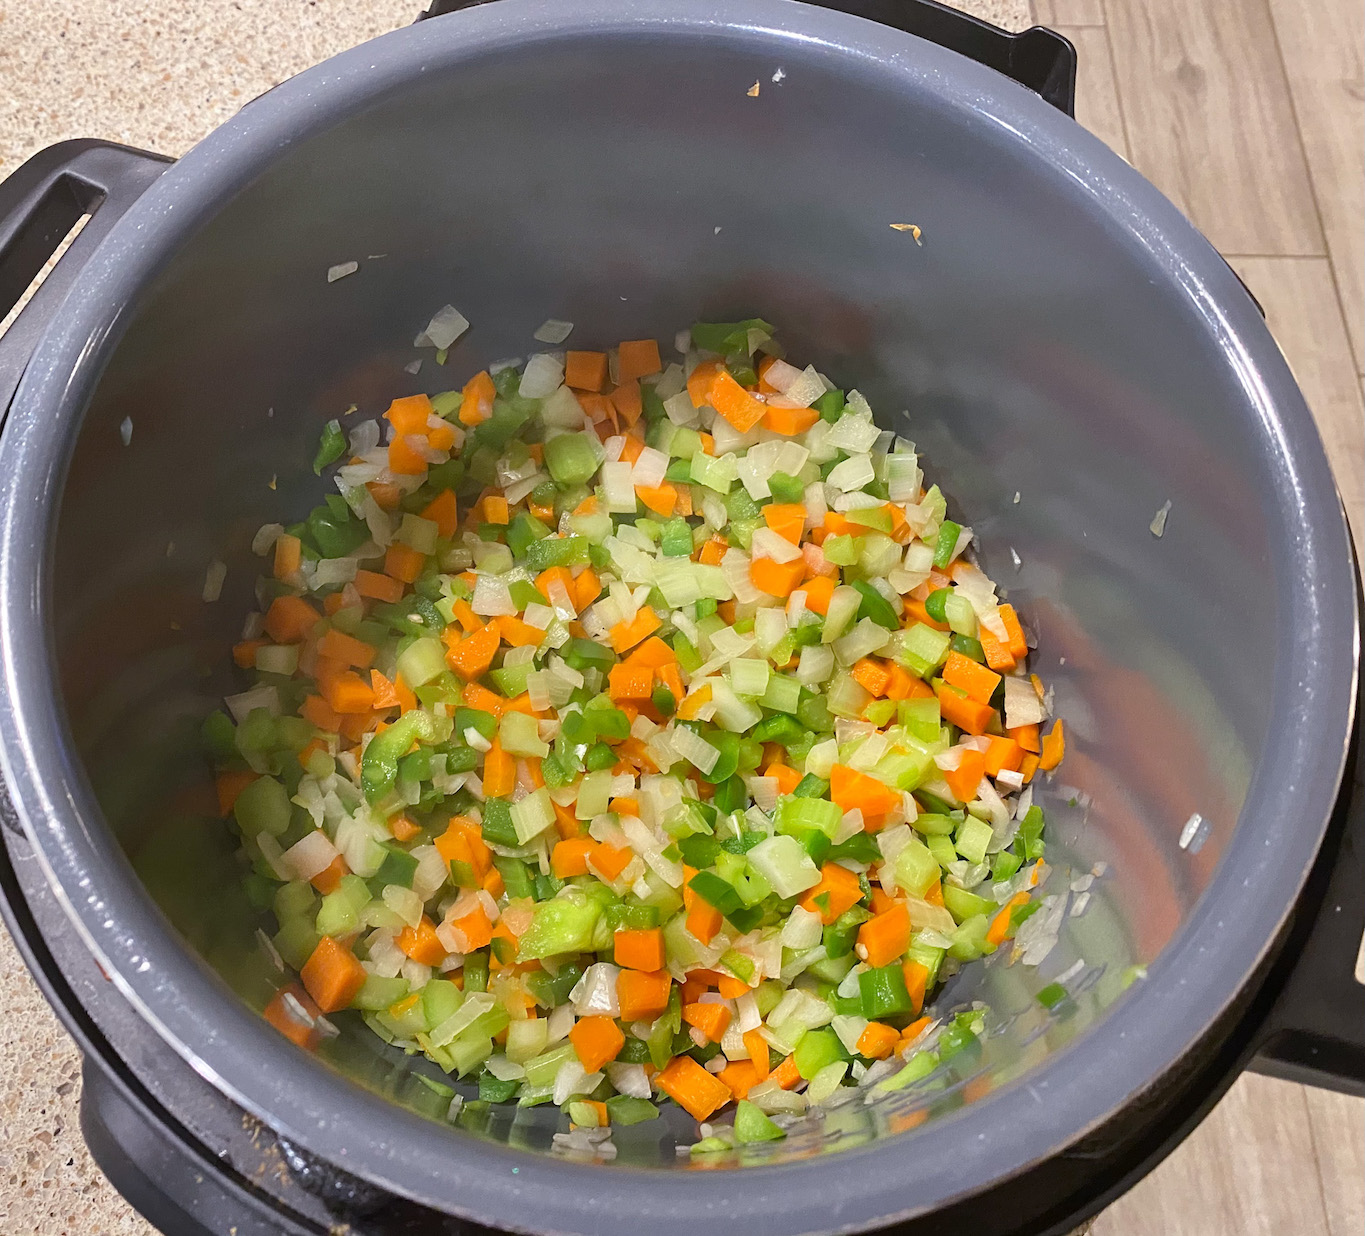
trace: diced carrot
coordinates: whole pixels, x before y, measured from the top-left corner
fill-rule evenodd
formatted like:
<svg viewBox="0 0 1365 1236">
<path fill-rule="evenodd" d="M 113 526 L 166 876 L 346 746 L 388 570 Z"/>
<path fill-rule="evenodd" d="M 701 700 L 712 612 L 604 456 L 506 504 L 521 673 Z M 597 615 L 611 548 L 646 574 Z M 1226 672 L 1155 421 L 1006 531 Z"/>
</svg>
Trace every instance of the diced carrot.
<svg viewBox="0 0 1365 1236">
<path fill-rule="evenodd" d="M 663 624 L 651 606 L 646 605 L 641 607 L 630 621 L 619 623 L 611 629 L 610 636 L 613 649 L 618 655 L 623 654 L 648 637 Z"/>
<path fill-rule="evenodd" d="M 697 897 L 688 913 L 685 922 L 687 930 L 702 944 L 709 944 L 721 928 L 723 920 L 721 912 L 703 900 Z"/>
<path fill-rule="evenodd" d="M 1030 899 L 1030 893 L 1021 890 L 1009 899 L 993 917 L 986 936 L 987 941 L 997 947 L 1010 936 L 1012 914 L 1014 909 L 1027 903 Z"/>
<path fill-rule="evenodd" d="M 718 361 L 705 361 L 698 365 L 687 378 L 687 390 L 694 407 L 701 407 L 709 402 L 708 394 L 711 384 L 718 374 L 723 371 L 723 364 Z"/>
<path fill-rule="evenodd" d="M 386 677 L 376 669 L 371 669 L 370 676 L 373 699 L 372 707 L 377 710 L 381 710 L 401 706 L 399 695 L 393 682 Z"/>
<path fill-rule="evenodd" d="M 332 1013 L 347 1007 L 366 981 L 366 972 L 352 952 L 330 936 L 323 936 L 300 971 L 300 976 L 308 993 L 323 1013 Z"/>
<path fill-rule="evenodd" d="M 261 775 L 251 770 L 225 770 L 218 773 L 216 779 L 216 794 L 221 815 L 225 817 L 231 813 L 237 799 L 244 790 Z"/>
<path fill-rule="evenodd" d="M 662 930 L 658 928 L 644 929 L 621 929 L 614 933 L 614 948 L 615 964 L 635 970 L 650 971 L 661 971 L 665 965 L 665 950 Z"/>
<path fill-rule="evenodd" d="M 510 796 L 515 788 L 516 781 L 515 760 L 504 751 L 499 740 L 495 737 L 490 748 L 484 755 L 483 780 L 483 787 L 486 797 L 499 798 Z"/>
<path fill-rule="evenodd" d="M 500 629 L 495 622 L 490 621 L 478 630 L 453 643 L 447 641 L 446 661 L 449 667 L 462 677 L 468 683 L 488 672 L 501 641 Z"/>
<path fill-rule="evenodd" d="M 889 1057 L 900 1039 L 899 1031 L 883 1023 L 872 1021 L 865 1027 L 856 1044 L 857 1053 L 868 1058 L 883 1059 Z"/>
<path fill-rule="evenodd" d="M 463 951 L 467 953 L 487 946 L 492 938 L 492 925 L 483 906 L 479 904 L 470 912 L 450 922 L 450 927 L 461 934 L 466 942 Z"/>
<path fill-rule="evenodd" d="M 477 682 L 470 682 L 463 690 L 463 701 L 465 706 L 487 712 L 500 718 L 505 710 L 506 700 Z"/>
<path fill-rule="evenodd" d="M 829 602 L 837 582 L 834 577 L 824 576 L 815 576 L 800 586 L 806 595 L 805 607 L 816 614 L 825 615 L 828 611 Z"/>
<path fill-rule="evenodd" d="M 627 663 L 654 668 L 658 668 L 668 665 L 676 664 L 677 660 L 676 652 L 659 636 L 651 636 L 637 646 L 627 659 Z"/>
<path fill-rule="evenodd" d="M 706 565 L 715 565 L 719 564 L 729 546 L 727 541 L 723 537 L 713 536 L 702 544 L 699 554 L 699 561 Z"/>
<path fill-rule="evenodd" d="M 820 882 L 805 893 L 800 904 L 804 910 L 819 914 L 824 925 L 830 925 L 842 914 L 863 898 L 858 875 L 837 863 L 827 862 L 822 866 Z"/>
<path fill-rule="evenodd" d="M 940 622 L 930 616 L 922 601 L 906 598 L 905 602 L 906 618 L 908 624 L 920 623 L 928 626 L 932 629 L 945 632 L 951 629 L 947 623 Z"/>
<path fill-rule="evenodd" d="M 852 677 L 875 697 L 881 697 L 885 695 L 891 679 L 891 672 L 885 664 L 869 657 L 864 657 L 853 666 L 850 672 Z"/>
<path fill-rule="evenodd" d="M 771 1071 L 770 1075 L 782 1089 L 787 1090 L 792 1089 L 802 1081 L 794 1056 L 789 1054 L 776 1068 Z"/>
<path fill-rule="evenodd" d="M 312 756 L 317 753 L 327 754 L 329 750 L 328 745 L 321 737 L 314 737 L 301 749 L 296 754 L 296 758 L 300 766 L 306 769 Z"/>
<path fill-rule="evenodd" d="M 611 668 L 608 675 L 608 695 L 613 701 L 628 700 L 648 700 L 651 696 L 655 672 L 649 667 L 619 663 Z"/>
<path fill-rule="evenodd" d="M 1006 641 L 999 640 L 981 625 L 978 630 L 978 639 L 981 644 L 989 668 L 996 671 L 1010 671 L 1016 667 L 1017 662 Z"/>
<path fill-rule="evenodd" d="M 242 640 L 233 645 L 232 652 L 234 663 L 238 668 L 247 669 L 255 667 L 256 653 L 262 648 L 270 645 L 270 641 L 263 639 Z"/>
<path fill-rule="evenodd" d="M 1017 771 L 1020 767 L 1024 752 L 1018 742 L 1009 737 L 991 736 L 989 740 L 990 744 L 985 754 L 986 760 L 986 772 L 992 777 L 997 776 L 1002 771 Z"/>
<path fill-rule="evenodd" d="M 612 391 L 609 397 L 611 403 L 617 412 L 623 424 L 627 427 L 634 426 L 642 414 L 642 395 L 638 379 L 623 379 L 621 384 Z"/>
<path fill-rule="evenodd" d="M 366 489 L 379 507 L 386 511 L 395 510 L 399 505 L 403 496 L 403 491 L 398 485 L 390 482 L 383 482 L 373 481 L 366 484 Z"/>
<path fill-rule="evenodd" d="M 1046 737 L 1042 741 L 1038 768 L 1044 771 L 1049 771 L 1058 766 L 1065 754 L 1065 740 L 1064 723 L 1058 718 Z"/>
<path fill-rule="evenodd" d="M 704 684 L 689 693 L 678 706 L 676 715 L 681 720 L 695 720 L 701 708 L 711 701 L 713 692 L 710 684 Z"/>
<path fill-rule="evenodd" d="M 961 752 L 958 768 L 943 771 L 943 777 L 959 802 L 968 803 L 975 799 L 982 779 L 986 771 L 986 758 L 984 754 L 972 749 L 966 749 Z"/>
<path fill-rule="evenodd" d="M 299 597 L 285 595 L 275 598 L 267 611 L 263 623 L 266 634 L 276 643 L 284 644 L 300 642 L 309 635 L 321 616 L 313 606 Z"/>
<path fill-rule="evenodd" d="M 510 516 L 508 500 L 502 495 L 490 493 L 485 495 L 480 504 L 483 517 L 486 523 L 502 526 L 508 525 Z"/>
<path fill-rule="evenodd" d="M 472 427 L 480 424 L 491 416 L 493 402 L 496 397 L 496 388 L 487 370 L 475 374 L 463 387 L 459 416 L 461 424 Z"/>
<path fill-rule="evenodd" d="M 414 839 L 421 831 L 420 827 L 405 814 L 399 814 L 389 821 L 388 826 L 395 839 L 401 843 L 405 843 Z"/>
<path fill-rule="evenodd" d="M 388 449 L 388 464 L 390 471 L 396 475 L 420 475 L 426 471 L 428 466 L 426 459 L 416 443 L 422 441 L 418 436 L 397 434 L 390 443 Z"/>
<path fill-rule="evenodd" d="M 923 963 L 913 959 L 907 959 L 901 967 L 908 994 L 911 996 L 913 1012 L 918 1013 L 922 1010 L 927 990 L 929 971 Z"/>
<path fill-rule="evenodd" d="M 903 667 L 891 662 L 887 667 L 889 676 L 885 691 L 886 698 L 898 701 L 909 698 L 917 694 L 917 686 L 923 689 L 922 693 L 926 695 L 932 694 L 925 683 L 910 674 Z"/>
<path fill-rule="evenodd" d="M 762 515 L 769 529 L 777 533 L 793 544 L 800 545 L 807 515 L 806 507 L 799 503 L 770 503 L 762 508 Z"/>
<path fill-rule="evenodd" d="M 577 391 L 600 392 L 607 376 L 607 357 L 604 352 L 582 351 L 571 351 L 566 352 L 564 384 Z"/>
<path fill-rule="evenodd" d="M 384 414 L 385 419 L 389 420 L 397 434 L 425 434 L 428 420 L 433 411 L 430 399 L 423 394 L 394 399 Z"/>
<path fill-rule="evenodd" d="M 781 435 L 792 436 L 805 432 L 820 418 L 818 410 L 814 408 L 787 408 L 768 405 L 763 415 L 763 421 L 766 428 Z"/>
<path fill-rule="evenodd" d="M 661 1015 L 668 1007 L 672 981 L 670 974 L 664 970 L 649 972 L 627 969 L 621 969 L 617 979 L 617 995 L 621 1021 L 651 1021 Z"/>
<path fill-rule="evenodd" d="M 437 523 L 439 536 L 443 538 L 451 538 L 458 529 L 458 502 L 454 490 L 446 489 L 435 498 L 420 512 L 421 518 Z"/>
<path fill-rule="evenodd" d="M 597 1072 L 608 1062 L 615 1060 L 625 1043 L 625 1038 L 620 1028 L 610 1016 L 593 1015 L 579 1018 L 574 1024 L 568 1036 L 584 1070 L 589 1073 Z"/>
<path fill-rule="evenodd" d="M 333 733 L 339 732 L 341 718 L 320 695 L 308 695 L 300 707 L 300 714 L 318 729 Z"/>
<path fill-rule="evenodd" d="M 869 965 L 875 968 L 888 965 L 904 954 L 910 943 L 911 923 L 909 912 L 904 902 L 897 902 L 889 909 L 864 922 L 859 930 L 858 939 L 859 950 Z"/>
<path fill-rule="evenodd" d="M 274 548 L 273 571 L 274 578 L 281 580 L 286 579 L 300 568 L 302 557 L 302 544 L 299 538 L 283 532 L 277 537 Z"/>
<path fill-rule="evenodd" d="M 759 1082 L 758 1070 L 752 1060 L 737 1060 L 726 1065 L 715 1076 L 727 1086 L 736 1100 L 741 1100 L 747 1097 L 749 1090 Z"/>
<path fill-rule="evenodd" d="M 773 596 L 788 597 L 799 585 L 805 573 L 805 558 L 799 558 L 791 562 L 780 563 L 770 558 L 757 558 L 752 561 L 750 568 L 751 583 L 761 591 Z"/>
<path fill-rule="evenodd" d="M 359 669 L 365 669 L 371 666 L 377 653 L 373 646 L 333 627 L 329 629 L 317 643 L 317 650 L 320 656 L 334 659 L 347 666 Z"/>
<path fill-rule="evenodd" d="M 778 783 L 778 794 L 783 795 L 792 794 L 802 779 L 802 775 L 788 766 L 779 763 L 775 763 L 767 766 L 764 770 L 764 775 L 774 778 Z"/>
<path fill-rule="evenodd" d="M 588 859 L 599 844 L 588 836 L 574 836 L 556 843 L 551 852 L 551 869 L 556 878 L 561 880 L 588 874 Z M 662 969 L 661 965 L 647 968 L 654 969 Z"/>
<path fill-rule="evenodd" d="M 900 795 L 882 782 L 874 778 L 845 765 L 836 764 L 831 767 L 830 780 L 830 798 L 845 812 L 855 809 L 861 810 L 866 821 L 883 815 L 899 806 L 901 801 Z"/>
<path fill-rule="evenodd" d="M 1008 645 L 1011 654 L 1018 660 L 1024 659 L 1028 652 L 1028 645 L 1016 612 L 1011 604 L 1006 603 L 999 606 L 999 612 L 1009 638 Z"/>
<path fill-rule="evenodd" d="M 405 583 L 414 583 L 419 576 L 427 560 L 425 555 L 400 542 L 394 542 L 386 550 L 384 562 L 384 573 Z"/>
<path fill-rule="evenodd" d="M 709 1041 L 718 1043 L 724 1035 L 732 1016 L 730 1009 L 725 1004 L 717 1002 L 699 1002 L 682 1005 L 682 1020 L 702 1031 Z"/>
<path fill-rule="evenodd" d="M 742 387 L 727 370 L 721 369 L 711 381 L 707 389 L 705 401 L 741 433 L 746 433 L 764 418 L 767 406 Z"/>
<path fill-rule="evenodd" d="M 1036 755 L 1041 753 L 1040 729 L 1038 725 L 1035 723 L 1007 730 L 1007 734 L 1017 742 L 1025 752 L 1029 752 Z"/>
<path fill-rule="evenodd" d="M 946 683 L 937 688 L 942 719 L 974 735 L 982 735 L 996 712 L 988 705 L 971 700 Z"/>
<path fill-rule="evenodd" d="M 704 1121 L 731 1099 L 731 1092 L 728 1086 L 706 1070 L 689 1056 L 676 1056 L 655 1078 L 657 1085 L 698 1121 Z"/>
<path fill-rule="evenodd" d="M 673 483 L 666 480 L 656 487 L 636 486 L 636 496 L 648 509 L 666 518 L 672 518 L 678 503 L 678 489 Z"/>
<path fill-rule="evenodd" d="M 580 614 L 600 596 L 602 590 L 600 580 L 595 570 L 587 566 L 574 580 L 573 597 L 576 607 Z"/>
<path fill-rule="evenodd" d="M 962 690 L 969 699 L 981 704 L 989 704 L 991 698 L 1001 682 L 1001 676 L 955 650 L 949 652 L 941 675 L 944 681 Z"/>
<path fill-rule="evenodd" d="M 350 873 L 349 867 L 342 855 L 337 855 L 327 867 L 313 876 L 310 882 L 317 891 L 325 895 L 335 891 L 344 876 Z"/>
<path fill-rule="evenodd" d="M 370 712 L 373 707 L 373 691 L 369 684 L 356 673 L 348 671 L 330 682 L 321 690 L 328 704 L 335 712 L 344 716 Z"/>
<path fill-rule="evenodd" d="M 766 1080 L 770 1072 L 770 1053 L 768 1043 L 756 1029 L 744 1032 L 742 1039 L 758 1072 L 758 1081 Z"/>
<path fill-rule="evenodd" d="M 321 1034 L 317 1027 L 300 1019 L 285 999 L 286 994 L 291 996 L 310 1018 L 315 1018 L 322 1012 L 300 984 L 290 983 L 278 990 L 262 1011 L 263 1019 L 296 1044 L 310 1051 L 320 1042 Z"/>
<path fill-rule="evenodd" d="M 428 427 L 426 432 L 429 446 L 437 450 L 449 451 L 454 447 L 456 440 L 456 432 L 453 426 L 443 421 L 440 425 Z"/>
<path fill-rule="evenodd" d="M 658 343 L 654 338 L 620 342 L 618 349 L 618 376 L 622 383 L 661 372 L 662 366 Z"/>
<path fill-rule="evenodd" d="M 401 951 L 410 958 L 423 964 L 434 966 L 442 962 L 448 953 L 437 937 L 433 921 L 423 914 L 416 928 L 405 926 L 398 935 L 395 942 Z"/>
<path fill-rule="evenodd" d="M 404 582 L 387 575 L 358 568 L 353 583 L 360 596 L 388 603 L 395 603 L 402 598 L 404 591 Z"/>
<path fill-rule="evenodd" d="M 633 850 L 627 847 L 615 847 L 605 843 L 599 843 L 589 856 L 591 868 L 601 874 L 609 882 L 616 880 L 635 857 Z"/>
<path fill-rule="evenodd" d="M 537 646 L 544 640 L 546 632 L 513 615 L 502 615 L 495 619 L 503 640 L 512 647 Z"/>
</svg>

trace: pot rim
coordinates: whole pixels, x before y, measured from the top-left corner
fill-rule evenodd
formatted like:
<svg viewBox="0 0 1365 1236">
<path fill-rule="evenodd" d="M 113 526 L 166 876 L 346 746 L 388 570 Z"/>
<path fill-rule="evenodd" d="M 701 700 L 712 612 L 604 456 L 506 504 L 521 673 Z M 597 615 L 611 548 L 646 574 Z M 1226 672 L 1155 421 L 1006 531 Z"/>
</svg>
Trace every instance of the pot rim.
<svg viewBox="0 0 1365 1236">
<path fill-rule="evenodd" d="M 400 30 L 334 57 L 253 101 L 159 178 L 104 239 L 34 352 L 0 438 L 0 675 L 0 768 L 47 878 L 84 943 L 123 993 L 168 1044 L 217 1089 L 315 1155 L 399 1195 L 498 1227 L 535 1231 L 689 1233 L 701 1220 L 758 1233 L 852 1230 L 922 1214 L 1012 1177 L 1099 1127 L 1175 1067 L 1235 999 L 1275 941 L 1315 857 L 1341 781 L 1354 704 L 1355 605 L 1344 516 L 1313 420 L 1275 342 L 1228 266 L 1176 208 L 1125 162 L 1061 113 L 1007 78 L 923 40 L 835 11 L 778 0 L 634 0 L 626 14 L 614 0 L 579 0 L 569 12 L 529 0 L 504 1 Z M 60 700 L 49 618 L 50 555 L 69 451 L 87 403 L 136 303 L 168 258 L 227 198 L 306 138 L 409 85 L 416 77 L 539 40 L 701 33 L 781 50 L 801 44 L 899 82 L 907 94 L 929 89 L 988 124 L 1004 127 L 1082 189 L 1130 243 L 1141 244 L 1195 304 L 1223 358 L 1242 381 L 1276 484 L 1268 502 L 1280 597 L 1295 599 L 1294 638 L 1281 637 L 1273 690 L 1282 739 L 1261 753 L 1236 832 L 1200 901 L 1141 981 L 1099 1023 L 1020 1080 L 933 1124 L 937 1136 L 915 1138 L 914 1178 L 905 1178 L 907 1139 L 897 1136 L 795 1165 L 708 1172 L 705 1187 L 686 1171 L 578 1165 L 457 1134 L 456 1138 L 298 1053 L 187 950 L 143 890 L 107 828 L 73 748 Z M 1238 932 L 1221 930 L 1235 902 L 1242 916 Z M 1037 1122 L 1043 1101 L 1066 1119 Z"/>
</svg>

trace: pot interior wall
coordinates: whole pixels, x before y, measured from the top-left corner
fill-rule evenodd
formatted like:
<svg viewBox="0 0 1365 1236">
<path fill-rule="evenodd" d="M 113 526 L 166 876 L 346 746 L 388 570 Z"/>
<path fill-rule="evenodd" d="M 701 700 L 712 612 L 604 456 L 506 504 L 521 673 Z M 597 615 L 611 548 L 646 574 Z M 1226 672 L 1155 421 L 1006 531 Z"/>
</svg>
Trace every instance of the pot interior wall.
<svg viewBox="0 0 1365 1236">
<path fill-rule="evenodd" d="M 229 660 L 261 566 L 248 547 L 261 523 L 296 519 L 325 492 L 308 465 L 322 424 L 352 406 L 373 417 L 396 395 L 457 387 L 487 362 L 533 349 L 531 331 L 548 316 L 575 321 L 571 344 L 592 348 L 651 334 L 666 342 L 693 320 L 761 315 L 778 324 L 791 355 L 866 393 L 883 424 L 914 440 L 957 517 L 977 530 L 983 563 L 1038 635 L 1035 662 L 1068 725 L 1068 760 L 1038 795 L 1050 813 L 1051 894 L 1105 862 L 1083 915 L 1066 919 L 1060 945 L 1037 971 L 998 957 L 957 977 L 942 1006 L 981 997 L 1001 1024 L 973 1097 L 1018 1075 L 1110 1011 L 1134 966 L 1154 960 L 1191 912 L 1233 833 L 1268 721 L 1276 628 L 1264 501 L 1243 389 L 1203 320 L 1137 237 L 1103 220 L 1083 183 L 1049 166 L 1000 124 L 882 67 L 832 48 L 789 41 L 777 57 L 734 29 L 710 41 L 615 36 L 522 47 L 438 73 L 282 155 L 171 260 L 132 314 L 76 442 L 55 548 L 55 649 L 71 725 L 94 787 L 126 854 L 190 945 L 243 998 L 260 1007 L 272 979 L 242 893 L 227 826 L 216 819 L 196 725 L 238 682 Z M 350 1026 L 322 1055 L 361 1084 L 419 1106 L 428 1092 L 408 1082 L 414 1063 Z M 903 1095 L 891 1106 L 843 1108 L 825 1123 L 827 1148 L 915 1126 Z M 452 302 L 474 323 L 442 368 L 411 343 L 434 310 Z M 479 1132 L 545 1148 L 553 1110 L 487 1117 Z M 1074 1001 L 1047 1015 L 1032 996 L 1078 958 L 1088 965 Z M 1207 842 L 1194 854 L 1176 842 L 1193 811 L 1207 820 Z M 201 601 L 205 571 L 215 558 L 229 568 L 221 600 Z M 618 1141 L 624 1160 L 655 1157 L 655 1130 Z M 359 273 L 328 285 L 327 267 L 354 258 Z M 964 1100 L 953 1086 L 933 1097 L 936 1116 Z M 1171 520 L 1160 540 L 1147 527 L 1168 500 Z M 809 1139 L 795 1137 L 772 1155 L 804 1153 Z"/>
</svg>

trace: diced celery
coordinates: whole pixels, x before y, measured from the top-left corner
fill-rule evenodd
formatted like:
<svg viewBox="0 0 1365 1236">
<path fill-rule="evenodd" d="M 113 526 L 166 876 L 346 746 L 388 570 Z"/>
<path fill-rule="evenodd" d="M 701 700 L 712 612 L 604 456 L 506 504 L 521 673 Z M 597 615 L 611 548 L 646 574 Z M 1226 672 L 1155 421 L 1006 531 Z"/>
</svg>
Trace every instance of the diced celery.
<svg viewBox="0 0 1365 1236">
<path fill-rule="evenodd" d="M 957 852 L 972 863 L 984 862 L 988 846 L 993 836 L 993 830 L 990 824 L 969 815 L 957 831 L 955 841 Z"/>
<path fill-rule="evenodd" d="M 437 638 L 421 637 L 412 642 L 397 658 L 397 670 L 407 685 L 414 689 L 424 685 L 444 672 L 446 668 L 444 647 Z"/>
<path fill-rule="evenodd" d="M 834 643 L 844 632 L 856 614 L 862 602 L 862 597 L 858 590 L 850 586 L 840 586 L 835 589 L 830 599 L 821 634 L 821 644 L 828 645 Z"/>
<path fill-rule="evenodd" d="M 788 714 L 796 714 L 800 700 L 801 684 L 796 678 L 775 673 L 770 677 L 760 702 L 764 707 Z"/>
<path fill-rule="evenodd" d="M 964 596 L 959 595 L 954 589 L 945 601 L 944 608 L 947 622 L 954 632 L 960 635 L 975 637 L 978 628 L 975 612 L 969 600 Z"/>
<path fill-rule="evenodd" d="M 969 917 L 959 924 L 952 937 L 952 943 L 948 951 L 951 956 L 960 961 L 969 961 L 974 960 L 993 950 L 993 946 L 988 943 L 986 938 L 990 921 L 988 915 L 980 914 Z"/>
<path fill-rule="evenodd" d="M 511 806 L 510 810 L 512 822 L 519 845 L 526 845 L 552 825 L 555 819 L 552 801 L 546 788 L 541 786 Z"/>
<path fill-rule="evenodd" d="M 819 883 L 821 873 L 795 836 L 779 835 L 764 840 L 747 852 L 748 864 L 769 883 L 779 898 L 790 898 Z M 808 803 L 818 800 L 790 800 Z"/>
<path fill-rule="evenodd" d="M 944 905 L 959 924 L 976 915 L 993 914 L 997 908 L 993 902 L 972 892 L 957 887 L 949 883 L 945 883 L 942 888 Z"/>
<path fill-rule="evenodd" d="M 439 526 L 434 522 L 411 513 L 405 513 L 395 538 L 421 554 L 428 555 L 435 551 L 439 533 Z"/>
<path fill-rule="evenodd" d="M 408 981 L 400 976 L 388 978 L 373 974 L 368 974 L 363 985 L 351 1002 L 350 1007 L 363 1010 L 376 1011 L 385 1010 L 408 994 Z"/>
<path fill-rule="evenodd" d="M 575 816 L 581 820 L 589 820 L 608 811 L 611 785 L 614 778 L 609 769 L 586 774 L 580 783 L 575 808 Z"/>
<path fill-rule="evenodd" d="M 537 719 L 526 712 L 508 711 L 502 716 L 499 727 L 499 739 L 504 751 L 513 756 L 529 758 L 542 758 L 549 754 L 550 747 L 540 738 Z"/>
<path fill-rule="evenodd" d="M 730 662 L 729 673 L 732 689 L 738 695 L 751 698 L 762 696 L 766 691 L 770 675 L 770 666 L 766 660 L 746 657 Z"/>
<path fill-rule="evenodd" d="M 271 939 L 284 961 L 296 970 L 301 969 L 316 947 L 321 935 L 310 917 L 296 916 L 283 919 L 280 929 Z"/>
<path fill-rule="evenodd" d="M 941 718 L 939 700 L 935 697 L 929 698 L 919 697 L 900 701 L 898 707 L 900 724 L 906 728 L 910 734 L 924 742 L 933 743 L 939 739 L 941 732 Z"/>
<path fill-rule="evenodd" d="M 806 1096 L 809 1103 L 818 1105 L 838 1090 L 848 1070 L 848 1062 L 843 1060 L 830 1063 L 820 1070 L 811 1081 L 806 1091 Z"/>
<path fill-rule="evenodd" d="M 836 1033 L 829 1029 L 815 1029 L 803 1035 L 795 1048 L 794 1057 L 798 1072 L 803 1079 L 810 1081 L 822 1070 L 832 1064 L 846 1059 L 846 1052 Z"/>
<path fill-rule="evenodd" d="M 513 1021 L 509 1023 L 505 1048 L 508 1059 L 516 1063 L 524 1064 L 545 1050 L 548 1033 L 548 1022 L 546 1018 L 536 1017 Z"/>
<path fill-rule="evenodd" d="M 912 896 L 920 899 L 940 877 L 940 865 L 926 845 L 913 836 L 896 856 L 893 870 L 896 885 Z"/>
<path fill-rule="evenodd" d="M 244 834 L 252 836 L 263 832 L 275 837 L 282 835 L 288 828 L 291 816 L 291 806 L 288 792 L 280 781 L 268 776 L 261 776 L 245 787 L 238 796 L 233 808 L 236 821 Z"/>
<path fill-rule="evenodd" d="M 532 1086 L 552 1086 L 556 1075 L 562 1065 L 576 1059 L 575 1049 L 571 1043 L 566 1042 L 525 1062 L 526 1082 Z"/>
<path fill-rule="evenodd" d="M 740 1144 L 751 1144 L 784 1139 L 787 1134 L 753 1103 L 745 1099 L 738 1102 L 734 1119 L 734 1133 L 736 1142 Z"/>
<path fill-rule="evenodd" d="M 938 631 L 924 623 L 916 623 L 905 631 L 899 638 L 899 648 L 894 658 L 920 677 L 925 678 L 944 661 L 947 655 L 951 638 L 948 632 Z"/>
<path fill-rule="evenodd" d="M 812 829 L 817 830 L 832 838 L 838 826 L 843 814 L 838 805 L 825 799 L 790 796 L 779 800 L 774 816 L 774 825 L 779 833 L 798 836 Z"/>
<path fill-rule="evenodd" d="M 930 852 L 941 867 L 946 868 L 953 862 L 958 860 L 958 854 L 949 834 L 926 834 L 924 841 Z"/>
<path fill-rule="evenodd" d="M 590 948 L 602 910 L 600 903 L 589 897 L 573 894 L 567 890 L 564 894 L 536 905 L 531 923 L 520 940 L 519 955 L 522 961 L 569 953 L 586 951 Z"/>
<path fill-rule="evenodd" d="M 547 440 L 544 445 L 544 458 L 546 467 L 555 481 L 563 485 L 585 484 L 593 477 L 605 456 L 599 440 L 594 433 L 581 432 L 560 434 Z"/>
</svg>

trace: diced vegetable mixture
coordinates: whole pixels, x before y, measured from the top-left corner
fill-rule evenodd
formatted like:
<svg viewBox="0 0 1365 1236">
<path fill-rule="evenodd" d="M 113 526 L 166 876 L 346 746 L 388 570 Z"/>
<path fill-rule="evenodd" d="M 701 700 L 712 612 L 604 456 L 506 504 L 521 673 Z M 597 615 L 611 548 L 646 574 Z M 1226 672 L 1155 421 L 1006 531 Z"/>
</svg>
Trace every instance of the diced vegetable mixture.
<svg viewBox="0 0 1365 1236">
<path fill-rule="evenodd" d="M 655 339 L 623 342 L 609 352 L 550 352 L 470 378 L 462 390 L 394 399 L 380 421 L 327 425 L 313 467 L 332 471 L 337 491 L 295 526 L 261 528 L 254 549 L 274 561 L 234 658 L 253 683 L 205 723 L 223 812 L 233 818 L 252 868 L 247 891 L 275 916 L 274 949 L 298 974 L 264 1010 L 273 1026 L 307 1047 L 351 1009 L 385 1040 L 477 1083 L 481 1099 L 563 1104 L 577 1127 L 635 1123 L 669 1097 L 702 1122 L 736 1102 L 731 1138 L 748 1143 L 782 1136 L 781 1119 L 866 1078 L 894 1088 L 927 1075 L 956 1042 L 980 1031 L 979 1009 L 938 1024 L 925 1009 L 937 984 L 960 965 L 1004 947 L 1037 904 L 1044 820 L 1027 783 L 1063 757 L 1063 724 L 1051 725 L 1018 616 L 971 558 L 972 531 L 949 518 L 938 486 L 925 488 L 913 444 L 877 427 L 866 398 L 785 360 L 768 324 L 753 321 L 696 325 L 676 341 L 682 361 L 664 365 Z"/>
</svg>

